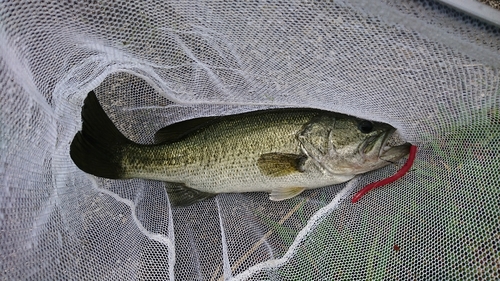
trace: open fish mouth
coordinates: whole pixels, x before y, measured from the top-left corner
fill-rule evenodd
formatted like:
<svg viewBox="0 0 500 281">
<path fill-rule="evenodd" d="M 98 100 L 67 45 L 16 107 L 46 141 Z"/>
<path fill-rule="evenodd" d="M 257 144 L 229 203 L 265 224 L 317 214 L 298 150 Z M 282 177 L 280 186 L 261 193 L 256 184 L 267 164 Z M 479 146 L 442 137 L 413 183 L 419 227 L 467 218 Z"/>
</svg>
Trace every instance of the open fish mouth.
<svg viewBox="0 0 500 281">
<path fill-rule="evenodd" d="M 370 158 L 376 156 L 378 157 L 386 151 L 390 149 L 390 147 L 385 147 L 389 138 L 395 130 L 390 130 L 370 137 L 361 143 L 360 147 L 358 148 L 359 152 L 362 156 L 366 158 L 366 157 Z"/>
<path fill-rule="evenodd" d="M 359 151 L 362 156 L 366 158 L 377 158 L 392 163 L 397 161 L 408 154 L 411 145 L 410 143 L 406 143 L 398 145 L 392 144 L 394 142 L 392 137 L 394 136 L 396 129 L 392 129 L 377 135 L 369 138 L 360 146 Z M 391 140 L 391 144 L 389 144 L 389 140 Z"/>
<path fill-rule="evenodd" d="M 387 132 L 384 133 L 379 151 L 379 157 L 382 157 L 386 152 L 390 150 L 393 146 L 388 145 L 388 142 L 389 140 L 393 135 L 396 130 L 394 129 L 392 129 Z"/>
<path fill-rule="evenodd" d="M 399 160 L 405 156 L 409 154 L 410 150 L 411 144 L 407 142 L 404 143 L 399 139 L 394 137 L 395 129 L 389 132 L 385 135 L 380 148 L 379 153 L 379 158 L 382 160 L 393 163 Z"/>
</svg>

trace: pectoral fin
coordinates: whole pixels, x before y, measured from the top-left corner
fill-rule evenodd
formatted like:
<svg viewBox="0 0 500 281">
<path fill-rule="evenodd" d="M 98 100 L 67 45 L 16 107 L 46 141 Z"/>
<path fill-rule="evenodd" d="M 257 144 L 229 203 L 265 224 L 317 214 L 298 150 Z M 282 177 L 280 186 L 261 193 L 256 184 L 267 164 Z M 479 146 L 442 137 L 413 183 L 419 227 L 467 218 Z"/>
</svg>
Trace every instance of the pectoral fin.
<svg viewBox="0 0 500 281">
<path fill-rule="evenodd" d="M 270 194 L 270 200 L 275 201 L 280 201 L 292 198 L 298 195 L 303 192 L 306 189 L 302 187 L 289 187 L 285 188 L 280 188 L 272 190 Z"/>
<path fill-rule="evenodd" d="M 263 174 L 269 176 L 276 177 L 288 175 L 297 172 L 303 172 L 303 167 L 304 163 L 307 158 L 305 155 L 292 154 L 280 153 L 269 153 L 265 154 L 262 154 L 257 161 L 257 165 Z"/>
<path fill-rule="evenodd" d="M 182 183 L 168 183 L 166 188 L 168 193 L 170 202 L 172 206 L 187 206 L 215 196 L 215 193 L 210 193 L 204 192 L 188 187 Z"/>
</svg>

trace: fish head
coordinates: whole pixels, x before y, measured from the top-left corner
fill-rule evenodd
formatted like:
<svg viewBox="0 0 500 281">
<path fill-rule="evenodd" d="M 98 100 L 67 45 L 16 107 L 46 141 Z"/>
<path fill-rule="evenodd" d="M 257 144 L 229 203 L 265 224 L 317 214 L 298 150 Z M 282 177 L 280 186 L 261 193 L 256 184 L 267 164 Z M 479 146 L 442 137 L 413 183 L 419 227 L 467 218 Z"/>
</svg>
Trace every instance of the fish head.
<svg viewBox="0 0 500 281">
<path fill-rule="evenodd" d="M 335 115 L 331 116 L 323 116 L 308 123 L 298 137 L 303 151 L 326 171 L 333 174 L 342 175 L 355 175 L 378 169 L 395 162 L 408 154 L 411 145 L 407 143 L 400 145 L 388 145 L 389 141 L 393 136 L 396 129 L 387 124 L 379 122 L 374 122 L 344 115 Z"/>
</svg>

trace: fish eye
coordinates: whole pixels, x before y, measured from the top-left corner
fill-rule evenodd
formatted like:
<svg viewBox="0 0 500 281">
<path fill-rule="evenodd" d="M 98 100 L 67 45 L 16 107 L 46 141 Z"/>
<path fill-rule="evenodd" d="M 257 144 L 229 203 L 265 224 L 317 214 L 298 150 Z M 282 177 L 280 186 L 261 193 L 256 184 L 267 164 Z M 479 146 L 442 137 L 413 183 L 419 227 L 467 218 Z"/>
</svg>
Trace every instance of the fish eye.
<svg viewBox="0 0 500 281">
<path fill-rule="evenodd" d="M 362 120 L 358 125 L 358 128 L 362 133 L 367 134 L 371 132 L 372 132 L 373 128 L 374 127 L 372 122 L 366 120 Z"/>
</svg>

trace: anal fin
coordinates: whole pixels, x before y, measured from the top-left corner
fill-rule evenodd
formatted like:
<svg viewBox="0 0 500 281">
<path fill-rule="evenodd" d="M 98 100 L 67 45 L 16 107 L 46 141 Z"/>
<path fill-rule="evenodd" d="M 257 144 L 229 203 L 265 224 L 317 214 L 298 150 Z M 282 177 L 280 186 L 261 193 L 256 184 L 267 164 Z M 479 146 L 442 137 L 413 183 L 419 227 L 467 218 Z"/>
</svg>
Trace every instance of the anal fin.
<svg viewBox="0 0 500 281">
<path fill-rule="evenodd" d="M 270 200 L 275 201 L 280 201 L 292 198 L 298 195 L 304 191 L 306 189 L 303 187 L 288 187 L 284 188 L 281 188 L 273 189 L 269 196 Z"/>
<path fill-rule="evenodd" d="M 168 183 L 166 187 L 170 202 L 172 206 L 188 206 L 193 204 L 215 196 L 218 194 L 200 191 L 189 187 L 182 183 Z"/>
</svg>

